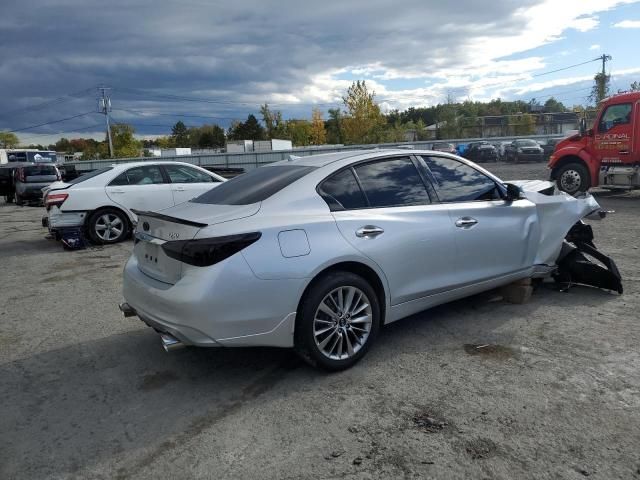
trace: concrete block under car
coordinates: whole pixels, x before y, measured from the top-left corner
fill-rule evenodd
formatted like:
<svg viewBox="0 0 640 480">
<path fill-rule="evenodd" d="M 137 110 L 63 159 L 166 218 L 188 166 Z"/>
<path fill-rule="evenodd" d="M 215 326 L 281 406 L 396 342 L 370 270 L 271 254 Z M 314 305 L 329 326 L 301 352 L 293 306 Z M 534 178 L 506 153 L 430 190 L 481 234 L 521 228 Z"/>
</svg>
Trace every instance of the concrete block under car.
<svg viewBox="0 0 640 480">
<path fill-rule="evenodd" d="M 533 292 L 533 286 L 530 278 L 517 281 L 503 287 L 500 292 L 504 300 L 510 303 L 517 304 L 523 304 L 529 301 Z"/>
</svg>

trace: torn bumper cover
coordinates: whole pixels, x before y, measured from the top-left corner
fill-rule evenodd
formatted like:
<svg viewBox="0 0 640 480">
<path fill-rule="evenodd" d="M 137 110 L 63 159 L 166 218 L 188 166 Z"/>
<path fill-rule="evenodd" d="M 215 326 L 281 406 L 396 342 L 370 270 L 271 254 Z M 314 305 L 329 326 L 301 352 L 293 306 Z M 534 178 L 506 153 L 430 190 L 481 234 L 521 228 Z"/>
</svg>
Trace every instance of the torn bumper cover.
<svg viewBox="0 0 640 480">
<path fill-rule="evenodd" d="M 589 285 L 618 292 L 619 294 L 623 293 L 622 279 L 614 260 L 598 251 L 593 242 L 593 232 L 591 226 L 580 221 L 573 226 L 567 235 L 557 262 L 558 270 L 554 276 L 556 281 L 567 288 L 574 284 L 580 284 Z M 597 260 L 600 264 L 592 262 L 587 256 Z"/>
<path fill-rule="evenodd" d="M 573 197 L 557 190 L 552 183 L 544 181 L 517 181 L 513 183 L 520 187 L 525 197 L 537 206 L 539 225 L 539 238 L 535 263 L 545 265 L 558 265 L 554 278 L 566 288 L 572 284 L 582 284 L 615 291 L 622 293 L 623 289 L 620 274 L 614 261 L 599 251 L 593 242 L 593 231 L 590 225 L 585 224 L 582 219 L 586 217 L 593 218 L 602 218 L 600 207 L 595 198 L 588 193 L 580 197 Z"/>
</svg>

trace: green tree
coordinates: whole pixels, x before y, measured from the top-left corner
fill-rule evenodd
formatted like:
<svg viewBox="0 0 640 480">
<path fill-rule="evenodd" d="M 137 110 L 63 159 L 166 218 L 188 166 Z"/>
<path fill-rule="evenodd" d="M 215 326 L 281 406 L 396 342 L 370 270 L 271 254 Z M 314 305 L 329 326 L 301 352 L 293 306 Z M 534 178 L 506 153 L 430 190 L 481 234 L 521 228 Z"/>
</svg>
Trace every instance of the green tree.
<svg viewBox="0 0 640 480">
<path fill-rule="evenodd" d="M 111 125 L 111 130 L 114 152 L 114 157 L 119 158 L 136 157 L 140 155 L 143 144 L 134 137 L 135 130 L 131 125 L 120 123 Z"/>
<path fill-rule="evenodd" d="M 262 116 L 263 122 L 265 126 L 266 136 L 268 140 L 274 138 L 273 136 L 275 125 L 275 121 L 274 114 L 271 112 L 267 103 L 266 103 L 260 107 L 260 112 Z"/>
<path fill-rule="evenodd" d="M 554 97 L 550 97 L 544 104 L 544 112 L 551 113 L 558 113 L 565 112 L 568 110 L 561 102 L 557 101 Z"/>
<path fill-rule="evenodd" d="M 306 146 L 311 144 L 312 140 L 312 134 L 313 130 L 312 125 L 309 121 L 292 119 L 293 120 L 287 120 L 286 124 L 286 128 L 290 138 L 294 146 Z"/>
<path fill-rule="evenodd" d="M 344 138 L 346 143 L 352 144 L 375 143 L 379 142 L 384 138 L 386 121 L 378 106 L 375 102 L 375 92 L 369 92 L 365 81 L 356 81 L 351 85 L 346 94 L 342 99 L 347 111 L 347 115 L 343 120 Z"/>
<path fill-rule="evenodd" d="M 174 147 L 190 147 L 189 131 L 182 121 L 178 121 L 172 128 L 172 135 L 171 135 Z"/>
<path fill-rule="evenodd" d="M 198 147 L 203 148 L 220 148 L 224 147 L 226 139 L 224 131 L 220 126 L 216 125 L 204 125 L 199 128 L 200 134 L 198 141 Z"/>
<path fill-rule="evenodd" d="M 322 145 L 326 143 L 326 132 L 324 123 L 322 113 L 318 108 L 314 108 L 312 112 L 311 131 L 311 145 Z"/>
<path fill-rule="evenodd" d="M 341 110 L 338 108 L 333 109 L 329 109 L 329 119 L 327 120 L 325 125 L 327 133 L 327 142 L 331 144 L 343 144 L 344 142 L 342 127 L 342 122 L 343 118 Z"/>
<path fill-rule="evenodd" d="M 263 140 L 265 137 L 265 131 L 253 114 L 249 114 L 245 122 L 233 122 L 229 130 L 227 137 L 232 140 Z"/>
<path fill-rule="evenodd" d="M 0 132 L 0 146 L 3 148 L 13 148 L 19 145 L 19 141 L 18 136 L 11 132 Z"/>
</svg>

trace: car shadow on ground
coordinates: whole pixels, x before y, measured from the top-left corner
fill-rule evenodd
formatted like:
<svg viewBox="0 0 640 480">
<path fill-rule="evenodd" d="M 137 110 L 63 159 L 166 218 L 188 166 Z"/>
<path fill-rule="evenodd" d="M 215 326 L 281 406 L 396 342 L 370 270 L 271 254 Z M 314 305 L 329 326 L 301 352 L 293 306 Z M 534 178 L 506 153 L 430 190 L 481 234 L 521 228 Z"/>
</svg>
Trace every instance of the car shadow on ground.
<svg viewBox="0 0 640 480">
<path fill-rule="evenodd" d="M 0 372 L 2 390 L 0 430 L 12 434 L 0 436 L 0 448 L 5 459 L 0 466 L 0 478 L 34 478 L 78 472 L 82 469 L 107 461 L 124 452 L 137 458 L 137 468 L 149 464 L 170 449 L 187 441 L 275 387 L 286 382 L 296 384 L 290 377 L 293 370 L 300 369 L 296 378 L 308 375 L 309 381 L 329 375 L 305 366 L 291 350 L 262 348 L 240 349 L 186 349 L 167 354 L 161 348 L 157 335 L 150 328 L 65 347 L 1 365 Z M 577 301 L 605 302 L 613 296 L 595 289 L 577 288 L 570 295 L 542 290 L 529 305 L 511 305 L 495 301 L 495 292 L 490 292 L 431 309 L 385 327 L 375 347 L 356 369 L 372 367 L 400 354 L 430 351 L 473 343 L 510 343 L 502 327 L 516 317 L 524 319 L 547 301 L 573 304 Z"/>
</svg>

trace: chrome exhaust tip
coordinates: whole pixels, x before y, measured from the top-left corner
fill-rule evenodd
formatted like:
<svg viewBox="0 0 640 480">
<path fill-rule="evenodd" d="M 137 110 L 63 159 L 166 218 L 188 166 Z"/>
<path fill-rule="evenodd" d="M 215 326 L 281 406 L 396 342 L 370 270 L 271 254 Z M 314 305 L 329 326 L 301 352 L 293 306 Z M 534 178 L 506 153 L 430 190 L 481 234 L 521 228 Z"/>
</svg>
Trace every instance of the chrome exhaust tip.
<svg viewBox="0 0 640 480">
<path fill-rule="evenodd" d="M 129 317 L 135 316 L 138 314 L 137 313 L 128 303 L 124 302 L 120 304 L 119 303 L 119 308 L 123 314 L 124 318 Z"/>
<path fill-rule="evenodd" d="M 160 333 L 160 336 L 163 347 L 166 352 L 169 352 L 183 348 L 185 345 L 181 341 L 169 334 L 165 333 Z"/>
</svg>

